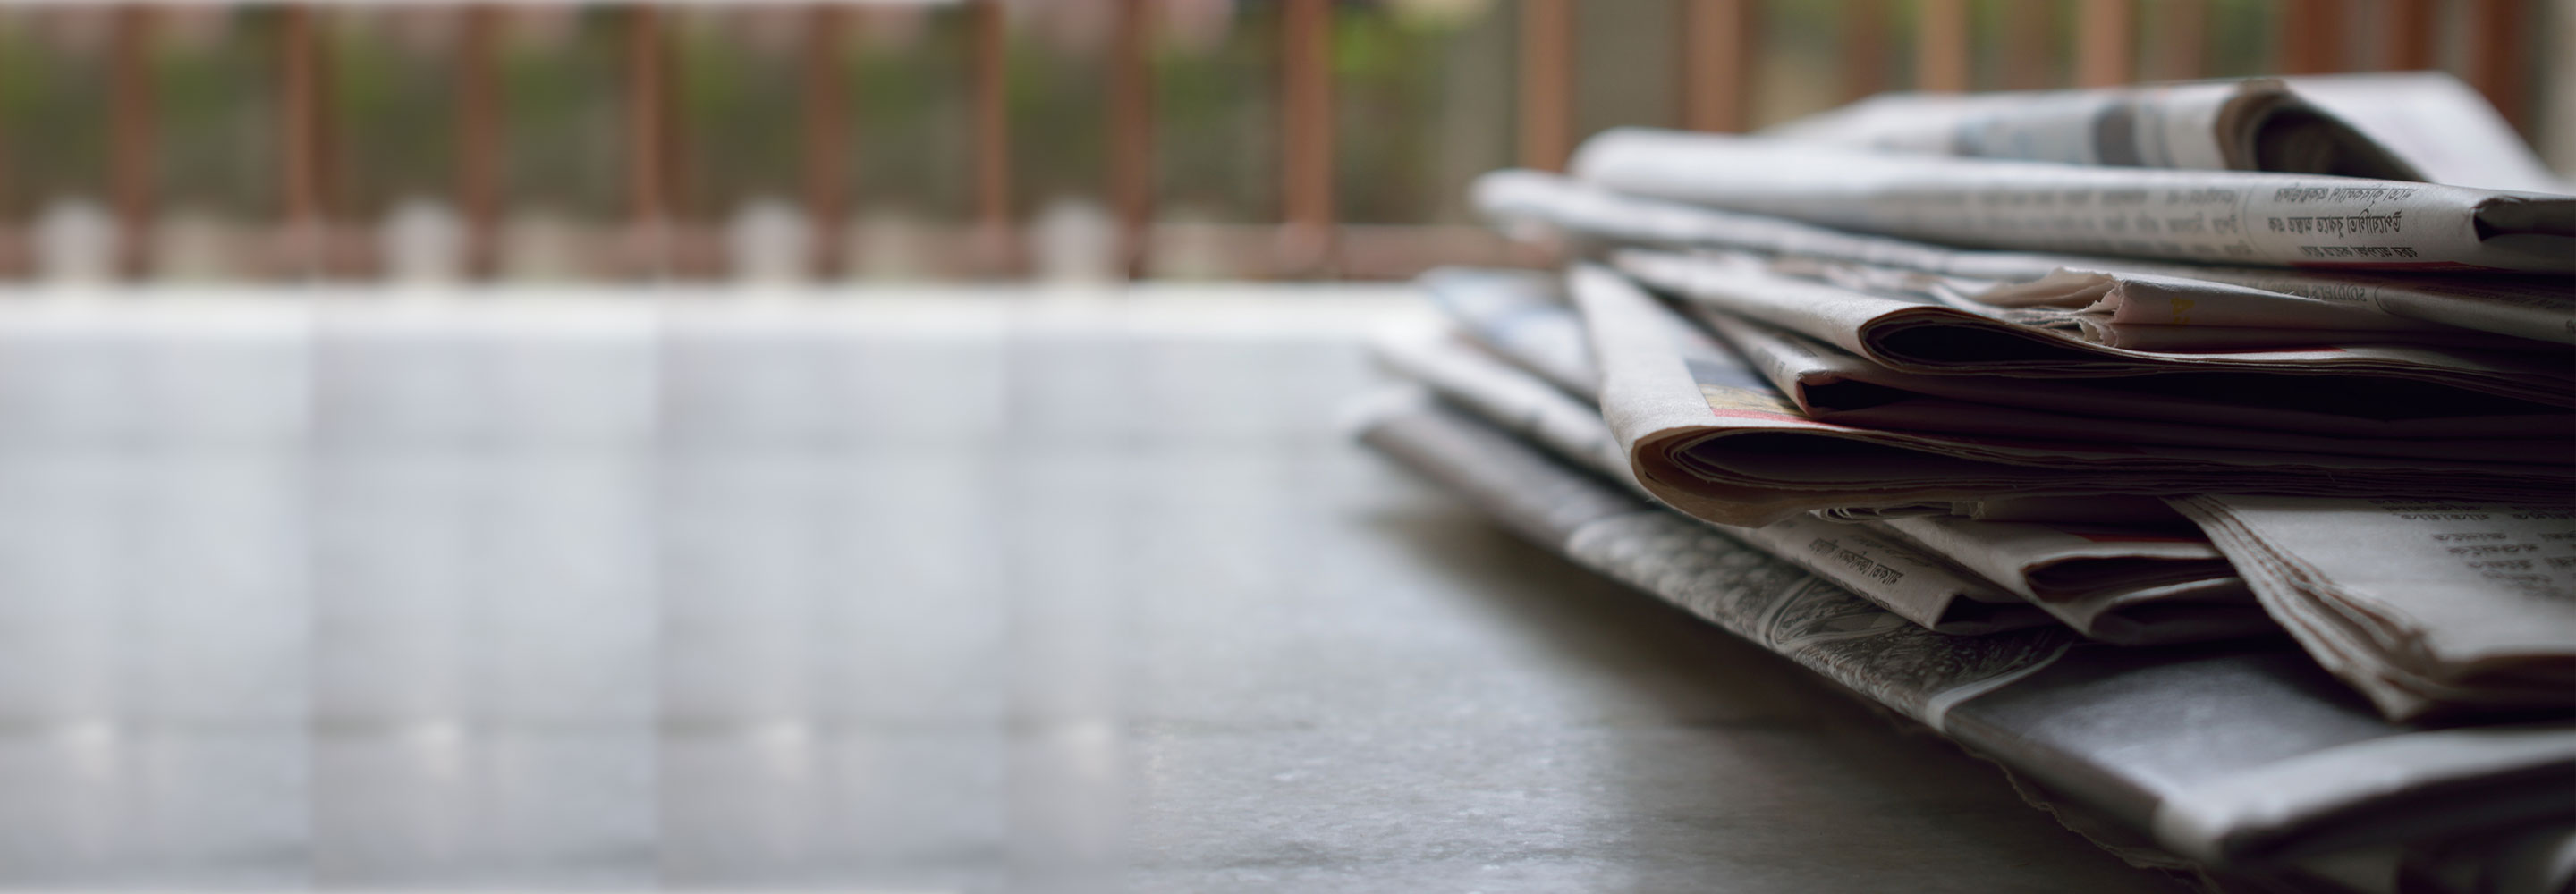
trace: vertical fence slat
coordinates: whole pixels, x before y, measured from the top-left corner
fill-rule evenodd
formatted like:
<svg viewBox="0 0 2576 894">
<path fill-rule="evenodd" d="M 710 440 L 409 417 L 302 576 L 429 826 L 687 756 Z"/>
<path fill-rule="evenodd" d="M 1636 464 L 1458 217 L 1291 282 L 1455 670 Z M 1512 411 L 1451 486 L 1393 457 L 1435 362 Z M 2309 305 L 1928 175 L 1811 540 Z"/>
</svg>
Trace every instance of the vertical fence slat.
<svg viewBox="0 0 2576 894">
<path fill-rule="evenodd" d="M 281 8 L 276 44 L 280 95 L 280 184 L 281 213 L 275 257 L 276 273 L 289 277 L 315 277 L 341 272 L 332 216 L 333 152 L 327 105 L 328 66 L 323 56 L 317 20 L 323 13 L 309 5 L 297 4 Z"/>
<path fill-rule="evenodd" d="M 502 173 L 502 125 L 498 50 L 505 10 L 490 3 L 473 4 L 462 11 L 458 47 L 453 144 L 455 156 L 455 204 L 462 222 L 464 274 L 471 279 L 486 280 L 499 275 Z"/>
<path fill-rule="evenodd" d="M 1145 277 L 1150 263 L 1149 231 L 1154 200 L 1153 78 L 1150 54 L 1154 5 L 1152 0 L 1118 0 L 1116 29 L 1110 53 L 1108 191 L 1118 230 L 1117 261 L 1124 276 L 1130 280 Z"/>
<path fill-rule="evenodd" d="M 1755 67 L 1756 30 L 1759 22 L 1756 0 L 1686 0 L 1682 21 L 1683 125 L 1689 129 L 1714 132 L 1739 132 L 1748 129 L 1751 119 L 1750 103 Z"/>
<path fill-rule="evenodd" d="M 1919 9 L 1915 87 L 1922 91 L 1963 92 L 1971 87 L 1969 10 L 1966 0 L 1922 0 Z"/>
<path fill-rule="evenodd" d="M 987 275 L 1007 275 L 1019 269 L 1018 235 L 1012 224 L 1007 89 L 1007 11 L 1001 0 L 970 0 L 968 7 L 970 89 L 976 256 L 974 266 Z"/>
<path fill-rule="evenodd" d="M 2284 0 L 2280 8 L 2278 58 L 2277 69 L 2284 74 L 2312 74 L 2333 72 L 2343 69 L 2343 51 L 2347 38 L 2346 0 Z"/>
<path fill-rule="evenodd" d="M 2000 86 L 2005 89 L 2030 90 L 2059 86 L 2052 76 L 2052 57 L 2060 45 L 2058 34 L 2060 0 L 2007 0 L 1997 41 L 2002 58 L 1999 73 Z"/>
<path fill-rule="evenodd" d="M 1887 89 L 1890 80 L 1891 30 L 1890 0 L 1844 0 L 1844 25 L 1841 36 L 1841 87 L 1845 100 L 1858 99 Z"/>
<path fill-rule="evenodd" d="M 2082 0 L 2076 14 L 2075 81 L 2079 87 L 2103 87 L 2130 83 L 2135 77 L 2136 65 L 2134 23 L 2136 11 L 2134 0 Z"/>
<path fill-rule="evenodd" d="M 115 10 L 110 58 L 110 105 L 109 188 L 117 233 L 115 266 L 119 276 L 136 280 L 150 275 L 153 261 L 150 242 L 153 226 L 155 187 L 156 101 L 150 58 L 155 11 L 146 4 L 127 4 Z"/>
<path fill-rule="evenodd" d="M 2153 80 L 2187 80 L 2202 77 L 2206 69 L 2207 43 L 2209 38 L 2206 0 L 2158 0 L 2147 5 L 2155 22 L 2155 40 L 2148 67 L 2148 77 Z"/>
<path fill-rule="evenodd" d="M 23 176 L 17 169 L 11 143 L 12 132 L 0 128 L 0 280 L 21 280 L 27 277 L 30 266 L 28 254 L 29 244 L 25 218 L 6 210 L 26 187 Z M 24 15 L 24 10 L 12 10 L 0 15 Z"/>
<path fill-rule="evenodd" d="M 844 274 L 849 212 L 848 171 L 851 146 L 848 89 L 848 8 L 838 2 L 813 3 L 805 12 L 802 58 L 802 105 L 801 114 L 803 202 L 810 234 L 808 275 L 817 279 L 834 279 Z"/>
<path fill-rule="evenodd" d="M 2438 9 L 2435 0 L 2384 0 L 2379 8 L 2381 20 L 2380 34 L 2382 43 L 2379 62 L 2380 67 L 2391 70 L 2421 70 L 2435 67 L 2435 40 L 2438 35 Z"/>
<path fill-rule="evenodd" d="M 1282 155 L 1281 161 L 1283 228 L 1279 247 L 1281 273 L 1329 270 L 1335 249 L 1332 90 L 1330 74 L 1330 0 L 1283 0 L 1281 25 Z"/>
<path fill-rule="evenodd" d="M 1574 3 L 1570 0 L 1523 0 L 1520 10 L 1519 75 L 1519 166 L 1542 170 L 1561 170 L 1570 150 L 1572 129 L 1571 114 L 1574 70 Z"/>
<path fill-rule="evenodd" d="M 2466 35 L 2468 42 L 2464 80 L 2480 91 L 2516 129 L 2528 133 L 2529 119 L 2526 78 L 2528 54 L 2526 33 L 2530 25 L 2525 5 L 2517 0 L 2468 0 Z"/>
<path fill-rule="evenodd" d="M 666 61 L 663 55 L 663 11 L 651 5 L 637 5 L 625 11 L 625 35 L 627 172 L 630 221 L 624 261 L 627 274 L 652 279 L 670 274 L 673 240 L 671 233 L 672 196 L 668 188 L 670 167 Z"/>
</svg>

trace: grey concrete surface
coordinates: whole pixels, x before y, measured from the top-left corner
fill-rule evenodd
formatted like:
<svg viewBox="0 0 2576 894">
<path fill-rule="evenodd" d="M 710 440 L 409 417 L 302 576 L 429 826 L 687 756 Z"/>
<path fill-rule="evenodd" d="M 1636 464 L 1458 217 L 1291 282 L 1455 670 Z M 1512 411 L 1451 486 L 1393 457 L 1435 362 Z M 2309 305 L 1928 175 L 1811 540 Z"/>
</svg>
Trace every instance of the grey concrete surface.
<svg viewBox="0 0 2576 894">
<path fill-rule="evenodd" d="M 2124 867 L 2018 801 L 1999 773 L 1714 630 L 1535 550 L 1346 442 L 1336 409 L 1374 382 L 1354 336 L 1417 311 L 1388 290 L 1167 290 L 1124 302 L 987 294 L 797 302 L 666 297 L 666 302 L 284 301 L 32 302 L 0 308 L 0 889 L 827 889 L 849 891 L 2160 891 L 2172 882 Z"/>
</svg>

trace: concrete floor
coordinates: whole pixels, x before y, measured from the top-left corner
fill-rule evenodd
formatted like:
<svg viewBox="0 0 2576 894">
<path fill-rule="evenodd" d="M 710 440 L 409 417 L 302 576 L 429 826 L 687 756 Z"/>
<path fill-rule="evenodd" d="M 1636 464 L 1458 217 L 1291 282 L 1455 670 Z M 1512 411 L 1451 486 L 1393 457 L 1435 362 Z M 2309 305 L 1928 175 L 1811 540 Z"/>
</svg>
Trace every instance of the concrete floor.
<svg viewBox="0 0 2576 894">
<path fill-rule="evenodd" d="M 1336 409 L 1374 381 L 1353 340 L 1370 326 L 1422 314 L 1392 290 L 1167 289 L 1126 301 L 996 294 L 660 303 L 363 299 L 16 303 L 0 310 L 0 793 L 0 887 L 1035 890 L 2169 891 L 2023 806 L 1998 773 L 1675 611 L 1542 554 L 1346 442 Z"/>
</svg>

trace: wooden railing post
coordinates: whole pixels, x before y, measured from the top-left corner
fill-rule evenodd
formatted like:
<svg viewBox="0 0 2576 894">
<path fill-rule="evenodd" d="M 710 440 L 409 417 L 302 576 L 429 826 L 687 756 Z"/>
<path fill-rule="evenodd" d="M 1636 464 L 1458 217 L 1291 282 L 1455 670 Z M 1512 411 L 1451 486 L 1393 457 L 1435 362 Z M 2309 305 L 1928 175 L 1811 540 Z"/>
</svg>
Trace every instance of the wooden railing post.
<svg viewBox="0 0 2576 894">
<path fill-rule="evenodd" d="M 1758 22 L 1757 0 L 1687 0 L 1682 12 L 1683 124 L 1688 129 L 1713 132 L 1741 132 L 1751 124 L 1750 99 L 1752 92 Z"/>
<path fill-rule="evenodd" d="M 25 186 L 24 179 L 13 164 L 14 156 L 8 150 L 9 131 L 0 128 L 0 280 L 25 280 L 32 271 L 29 220 L 12 209 Z"/>
<path fill-rule="evenodd" d="M 280 185 L 281 212 L 274 258 L 277 274 L 292 278 L 315 278 L 346 272 L 334 216 L 335 152 L 328 97 L 329 71 L 318 31 L 321 12 L 306 3 L 282 7 L 276 44 L 280 98 Z"/>
<path fill-rule="evenodd" d="M 462 225 L 464 274 L 471 280 L 489 280 L 499 274 L 502 176 L 502 122 L 498 46 L 504 24 L 504 9 L 489 3 L 479 3 L 463 9 L 459 35 L 453 145 L 455 156 L 455 203 Z"/>
<path fill-rule="evenodd" d="M 974 181 L 976 266 L 986 275 L 1011 276 L 1021 269 L 1019 235 L 1013 225 L 1007 87 L 1007 32 L 1006 7 L 998 0 L 969 0 L 969 49 Z"/>
<path fill-rule="evenodd" d="M 625 11 L 626 112 L 629 214 L 628 235 L 623 258 L 627 275 L 651 279 L 670 275 L 674 244 L 670 176 L 671 165 L 667 59 L 664 54 L 663 11 L 649 4 L 639 4 Z"/>
<path fill-rule="evenodd" d="M 1969 12 L 1966 0 L 1922 0 L 1919 9 L 1915 86 L 1916 90 L 1942 92 L 1963 92 L 1971 87 Z"/>
<path fill-rule="evenodd" d="M 1150 228 L 1154 203 L 1154 82 L 1150 55 L 1154 5 L 1152 0 L 1117 0 L 1117 22 L 1110 53 L 1107 193 L 1117 224 L 1116 262 L 1123 275 L 1129 280 L 1144 278 L 1150 266 Z"/>
<path fill-rule="evenodd" d="M 1335 251 L 1332 92 L 1330 64 L 1330 0 L 1282 0 L 1282 46 L 1280 79 L 1282 94 L 1282 207 L 1284 222 L 1279 247 L 1281 273 L 1329 272 Z"/>
<path fill-rule="evenodd" d="M 2435 41 L 2438 34 L 2438 8 L 2434 0 L 2382 0 L 2380 34 L 2382 41 L 2379 66 L 2389 70 L 2423 70 L 2435 67 Z"/>
<path fill-rule="evenodd" d="M 1518 163 L 1521 167 L 1553 171 L 1562 169 L 1571 150 L 1574 61 L 1574 3 L 1570 0 L 1521 0 L 1519 28 L 1519 142 Z"/>
<path fill-rule="evenodd" d="M 128 279 L 143 279 L 152 273 L 151 243 L 156 187 L 156 109 L 151 52 L 154 10 L 144 4 L 127 4 L 115 10 L 110 61 L 110 138 L 108 166 L 109 189 L 117 235 L 115 266 L 118 276 Z"/>
<path fill-rule="evenodd" d="M 1890 0 L 1844 0 L 1844 16 L 1841 47 L 1842 95 L 1846 101 L 1855 100 L 1886 90 L 1890 84 L 1891 31 Z"/>
<path fill-rule="evenodd" d="M 2061 0 L 2010 0 L 2005 5 L 1997 42 L 2002 58 L 1998 73 L 2001 88 L 2011 90 L 2032 90 L 2063 86 L 2053 82 L 2052 58 L 2061 45 L 2057 36 Z"/>
<path fill-rule="evenodd" d="M 2136 66 L 2134 24 L 2136 11 L 2134 0 L 2081 0 L 2076 26 L 2075 80 L 2078 87 L 2103 87 L 2125 84 L 2134 80 Z"/>
<path fill-rule="evenodd" d="M 848 82 L 848 8 L 840 2 L 818 2 L 806 9 L 802 65 L 803 203 L 810 235 L 808 275 L 816 279 L 834 279 L 846 273 L 846 247 L 850 202 L 848 192 L 849 153 L 851 149 Z"/>
<path fill-rule="evenodd" d="M 2529 112 L 2527 100 L 2528 14 L 2521 0 L 2468 0 L 2466 35 L 2469 39 L 2464 80 L 2480 91 L 2517 130 L 2527 131 Z"/>
<path fill-rule="evenodd" d="M 2339 71 L 2345 67 L 2343 50 L 2347 42 L 2346 0 L 2284 0 L 2281 7 L 2277 69 L 2284 74 L 2315 74 Z"/>
<path fill-rule="evenodd" d="M 2155 22 L 2153 50 L 2148 67 L 2148 79 L 2153 80 L 2188 80 L 2202 77 L 2206 70 L 2208 27 L 2206 0 L 2157 0 L 2147 5 Z"/>
</svg>

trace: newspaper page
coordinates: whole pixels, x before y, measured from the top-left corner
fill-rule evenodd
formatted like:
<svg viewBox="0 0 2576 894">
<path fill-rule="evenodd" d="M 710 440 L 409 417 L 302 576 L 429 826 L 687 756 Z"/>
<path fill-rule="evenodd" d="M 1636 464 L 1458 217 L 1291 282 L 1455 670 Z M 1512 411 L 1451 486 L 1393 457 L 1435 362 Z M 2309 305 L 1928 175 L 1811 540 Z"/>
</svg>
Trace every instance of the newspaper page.
<svg viewBox="0 0 2576 894">
<path fill-rule="evenodd" d="M 2198 529 L 2160 497 L 2127 495 L 2087 495 L 2083 496 L 2033 496 L 1999 497 L 1904 506 L 1844 507 L 1816 510 L 1818 516 L 1845 522 L 1865 522 L 1926 516 L 1952 516 L 1984 521 L 2113 525 L 2194 531 Z"/>
<path fill-rule="evenodd" d="M 2186 583 L 2235 576 L 2227 559 L 2205 537 L 2116 526 L 1992 522 L 1953 517 L 1916 517 L 1881 523 L 1908 537 L 1952 556 L 2014 592 L 2035 600 L 2065 600 L 2109 588 Z"/>
<path fill-rule="evenodd" d="M 1569 272 L 1569 289 L 1582 313 L 1602 369 L 1601 409 L 1649 492 L 1690 515 L 1723 524 L 1759 526 L 1803 511 L 1854 507 L 1909 507 L 2012 496 L 2258 492 L 2310 495 L 2479 495 L 2501 499 L 2538 489 L 2564 489 L 2576 471 L 2564 466 L 2278 453 L 2261 451 L 2040 440 L 1854 428 L 1809 418 L 1735 356 L 1635 285 L 1606 268 L 1582 263 Z"/>
<path fill-rule="evenodd" d="M 1577 318 L 1561 293 L 1561 276 L 1549 272 L 1443 268 L 1424 273 L 1415 283 L 1469 338 L 1565 390 L 1589 400 L 1598 392 L 1598 373 Z"/>
<path fill-rule="evenodd" d="M 2554 407 L 2576 406 L 2576 374 L 2562 354 L 2480 351 L 2425 345 L 2344 345 L 2206 352 L 2143 351 L 2096 343 L 2074 332 L 2022 322 L 1999 310 L 1941 302 L 1936 296 L 1885 289 L 1867 290 L 1779 273 L 1746 255 L 1691 255 L 1640 249 L 1615 251 L 1610 263 L 1644 284 L 1699 305 L 1804 334 L 1893 369 L 1938 375 L 1977 374 L 2052 378 L 2129 377 L 2158 373 L 2227 371 L 2306 377 L 2309 390 L 2326 386 L 2317 377 L 2362 375 L 2424 383 Z"/>
<path fill-rule="evenodd" d="M 2108 588 L 2067 599 L 2033 603 L 2046 613 L 2091 639 L 2122 646 L 2170 645 L 2279 634 L 2279 626 L 2259 607 L 2242 578 L 2230 577 L 2155 586 Z"/>
<path fill-rule="evenodd" d="M 2051 616 L 1988 581 L 1962 571 L 1900 537 L 1797 515 L 1759 528 L 1721 527 L 1726 534 L 1790 561 L 1924 627 L 1947 634 L 1977 635 L 2051 624 Z M 1371 342 L 1380 364 L 1481 417 L 1485 422 L 1541 445 L 1556 455 L 1644 494 L 1611 433 L 1594 407 L 1453 338 L 1431 333 L 1390 333 Z"/>
<path fill-rule="evenodd" d="M 2337 499 L 2211 495 L 2175 499 L 2173 505 L 2198 522 L 2244 574 L 2265 605 L 2327 669 L 2365 694 L 2391 719 L 2500 712 L 2576 710 L 2576 491 L 2534 489 L 2521 500 L 2367 498 Z"/>
<path fill-rule="evenodd" d="M 2241 287 L 2194 297 L 2202 319 L 2218 320 L 2228 304 L 2246 300 L 2246 288 L 2260 293 L 2264 313 L 2280 318 L 2288 304 L 2306 305 L 2333 322 L 2320 328 L 2364 328 L 2340 313 L 2347 311 L 2563 344 L 2576 344 L 2576 299 L 2564 277 L 2442 277 L 2353 271 L 2193 265 L 2076 255 L 1958 249 L 1827 229 L 1782 218 L 1732 212 L 1674 202 L 1623 195 L 1554 174 L 1509 170 L 1483 174 L 1472 189 L 1475 206 L 1498 225 L 1521 239 L 1561 233 L 1595 245 L 1728 249 L 1856 263 L 2001 282 L 2005 289 L 2068 271 L 2120 279 L 2144 275 Z M 2025 307 L 2035 299 L 1997 294 L 1994 304 Z"/>
<path fill-rule="evenodd" d="M 1424 386 L 1441 397 L 1482 417 L 1486 422 L 1527 439 L 1588 470 L 1641 493 L 1623 451 L 1594 406 L 1492 356 L 1448 333 L 1410 331 L 1385 333 L 1371 340 L 1369 347 L 1380 367 Z"/>
<path fill-rule="evenodd" d="M 2481 95 L 2448 73 L 2418 71 L 2205 81 L 2080 90 L 1980 93 L 1889 93 L 1769 128 L 1764 136 L 1880 149 L 2085 165 L 2245 170 L 2419 181 L 2474 188 L 2570 193 Z"/>
<path fill-rule="evenodd" d="M 2157 497 L 2023 497 L 1979 500 L 1951 504 L 1948 514 L 1983 521 L 2094 524 L 2183 532 L 2197 531 L 2198 527 Z"/>
<path fill-rule="evenodd" d="M 2139 272 L 2113 272 L 2065 267 L 2037 280 L 1994 284 L 1965 297 L 2001 308 L 2051 307 L 2108 323 L 2167 327 L 2337 331 L 2333 336 L 2284 331 L 2274 336 L 2274 344 L 2426 342 L 2428 336 L 2480 334 L 2561 345 L 2576 339 L 2576 289 L 2563 279 L 2511 277 L 2446 278 L 2432 289 L 2299 273 L 2231 272 L 2227 281 Z M 2495 349 L 2536 350 L 2539 346 L 2454 338 L 2449 343 Z"/>
<path fill-rule="evenodd" d="M 2046 627 L 1974 638 L 1935 634 L 1710 528 L 1642 504 L 1492 428 L 1423 400 L 1380 403 L 1360 424 L 1362 442 L 1459 494 L 1545 548 L 1656 596 L 1909 717 L 2122 825 L 2151 834 L 2166 849 L 2213 867 L 2269 865 L 2324 852 L 2452 839 L 2565 818 L 2565 790 L 2576 783 L 2576 725 L 2527 724 L 2426 731 L 2389 723 L 2356 703 L 2317 696 L 2333 686 L 2289 644 L 2254 643 L 2179 651 L 2077 647 L 2067 632 Z"/>
<path fill-rule="evenodd" d="M 2293 76 L 2283 79 L 2301 99 L 2349 124 L 2416 168 L 2422 180 L 2453 186 L 2555 193 L 2576 193 L 2576 186 L 2552 173 L 2507 120 L 2474 88 L 2443 71 L 2415 71 Z"/>
<path fill-rule="evenodd" d="M 2099 441 L 2260 449 L 2293 452 L 2550 463 L 2576 454 L 2576 442 L 2563 412 L 2494 417 L 2426 416 L 2391 419 L 2385 406 L 2372 406 L 2373 415 L 2337 415 L 2311 388 L 2275 392 L 2280 401 L 2263 402 L 2263 389 L 2240 389 L 2237 401 L 2208 397 L 2210 383 L 2193 383 L 2188 391 L 2168 394 L 2052 380 L 1980 376 L 1937 376 L 1898 372 L 1821 342 L 1733 315 L 1694 306 L 1688 309 L 1811 418 L 1859 427 Z"/>
<path fill-rule="evenodd" d="M 2250 287 L 2149 274 L 2109 275 L 2104 296 L 2119 303 L 2075 308 L 2032 303 L 2008 304 L 1994 297 L 2014 284 L 1850 263 L 1797 258 L 1770 258 L 1738 252 L 1709 252 L 1714 255 L 1746 258 L 1781 274 L 1824 281 L 1859 290 L 1896 295 L 1920 295 L 1964 311 L 2055 331 L 2090 343 L 2160 353 L 2222 353 L 2269 347 L 2352 349 L 2407 346 L 2450 348 L 2529 361 L 2576 360 L 2564 345 L 2369 312 L 2323 302 L 2302 300 Z M 2141 292 L 2141 309 L 2125 316 L 2115 313 L 2131 291 Z M 2161 309 L 2152 303 L 2159 295 L 2167 299 Z"/>
<path fill-rule="evenodd" d="M 2258 171 L 2424 181 L 2422 172 L 2356 128 L 2305 101 L 2282 80 L 2263 78 L 2078 90 L 1977 93 L 1889 93 L 1766 129 L 1763 136 L 1876 149 L 2099 166 Z"/>
<path fill-rule="evenodd" d="M 2089 638 L 2124 645 L 2148 645 L 2212 640 L 2274 632 L 2279 628 L 2258 605 L 2243 580 L 2204 537 L 2101 525 L 1988 522 L 1956 517 L 1922 516 L 1872 523 L 1948 558 L 2021 596 Z"/>
<path fill-rule="evenodd" d="M 1852 150 L 1771 139 L 1620 128 L 1586 140 L 1570 164 L 1578 177 L 1614 191 L 1791 218 L 1837 228 L 1986 247 L 2255 265 L 2576 273 L 2576 197 L 2470 189 L 2409 182 L 2243 172 L 2105 168 Z"/>
</svg>

